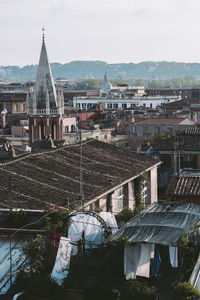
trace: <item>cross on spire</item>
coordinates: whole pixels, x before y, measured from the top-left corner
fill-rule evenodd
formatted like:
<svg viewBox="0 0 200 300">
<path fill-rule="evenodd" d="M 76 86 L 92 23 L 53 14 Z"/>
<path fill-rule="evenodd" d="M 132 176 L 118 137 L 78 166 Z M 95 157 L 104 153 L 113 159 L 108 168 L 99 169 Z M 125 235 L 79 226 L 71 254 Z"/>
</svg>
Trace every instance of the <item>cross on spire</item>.
<svg viewBox="0 0 200 300">
<path fill-rule="evenodd" d="M 45 30 L 44 26 L 43 25 L 42 32 L 43 30 L 42 41 L 45 42 L 45 32 L 44 34 Z"/>
</svg>

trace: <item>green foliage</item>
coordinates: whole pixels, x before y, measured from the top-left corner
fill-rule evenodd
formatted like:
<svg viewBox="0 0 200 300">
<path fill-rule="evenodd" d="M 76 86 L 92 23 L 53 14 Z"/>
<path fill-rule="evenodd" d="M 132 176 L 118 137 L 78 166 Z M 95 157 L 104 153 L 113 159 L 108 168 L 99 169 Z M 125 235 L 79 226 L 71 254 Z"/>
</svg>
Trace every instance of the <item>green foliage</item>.
<svg viewBox="0 0 200 300">
<path fill-rule="evenodd" d="M 121 212 L 116 215 L 116 220 L 118 224 L 122 223 L 120 222 L 125 223 L 129 221 L 129 220 L 141 212 L 144 208 L 144 206 L 140 204 L 138 205 L 136 205 L 133 210 L 131 209 L 126 208 L 121 211 Z"/>
<path fill-rule="evenodd" d="M 179 283 L 173 286 L 172 289 L 172 300 L 199 300 L 200 298 L 200 294 L 197 288 L 193 287 L 190 283 L 186 282 L 182 282 L 184 283 Z"/>
<path fill-rule="evenodd" d="M 70 215 L 71 211 L 67 210 L 61 210 L 63 211 L 56 212 L 46 217 L 45 220 L 44 228 L 48 231 L 54 231 L 58 233 L 58 234 L 63 233 L 65 234 L 70 223 Z"/>
<path fill-rule="evenodd" d="M 199 253 L 199 249 L 198 244 L 195 243 L 191 240 L 192 236 L 191 234 L 190 236 L 190 240 L 187 233 L 182 239 L 180 244 L 179 249 L 181 259 L 180 264 L 180 268 L 182 276 L 181 280 L 188 280 L 191 273 L 196 263 Z"/>
<path fill-rule="evenodd" d="M 89 90 L 89 88 L 94 89 L 98 89 L 100 88 L 100 84 L 104 81 L 100 79 L 85 79 L 87 80 L 83 80 L 82 83 L 86 85 L 88 88 Z"/>
<path fill-rule="evenodd" d="M 196 87 L 200 87 L 200 81 L 198 80 L 194 77 L 190 76 L 185 76 L 187 77 L 182 77 L 169 79 L 161 80 L 152 80 L 148 82 L 148 88 L 178 88 L 182 87 L 187 88 Z"/>
<path fill-rule="evenodd" d="M 155 135 L 152 140 L 152 142 L 156 144 L 157 143 L 159 143 L 163 141 L 168 138 L 169 138 L 169 135 L 167 134 L 163 134 L 161 135 L 160 133 L 159 135 Z"/>
<path fill-rule="evenodd" d="M 28 257 L 28 261 L 30 268 L 31 273 L 32 275 L 37 274 L 47 274 L 51 272 L 55 258 L 57 249 L 56 247 L 54 248 L 50 240 L 50 236 L 37 235 L 36 238 L 33 239 L 24 245 L 23 250 L 24 254 Z"/>
<path fill-rule="evenodd" d="M 79 255 L 75 257 L 72 257 L 69 274 L 65 282 L 65 286 L 72 288 L 84 288 L 88 290 L 88 295 L 95 286 L 97 290 L 101 290 L 108 291 L 109 296 L 111 290 L 119 286 L 121 282 L 124 278 L 123 271 L 123 259 L 124 239 L 120 239 L 119 241 L 114 244 L 107 244 L 105 248 L 105 246 L 99 247 L 95 249 L 91 249 L 89 253 L 87 251 L 84 256 Z M 87 300 L 90 300 L 89 296 L 88 296 Z M 98 299 L 103 299 L 101 298 L 95 298 Z"/>
<path fill-rule="evenodd" d="M 121 293 L 120 300 L 131 300 L 135 299 L 140 300 L 148 300 L 155 299 L 155 288 L 147 285 L 147 283 L 138 281 L 139 280 L 129 280 L 125 282 L 124 283 L 121 288 Z"/>
</svg>

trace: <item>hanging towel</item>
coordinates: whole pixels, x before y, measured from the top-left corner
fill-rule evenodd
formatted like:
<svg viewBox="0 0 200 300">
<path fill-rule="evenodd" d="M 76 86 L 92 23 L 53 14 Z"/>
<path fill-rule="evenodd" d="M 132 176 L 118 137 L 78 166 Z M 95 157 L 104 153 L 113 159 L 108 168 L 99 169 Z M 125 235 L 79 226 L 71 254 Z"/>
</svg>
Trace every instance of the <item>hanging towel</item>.
<svg viewBox="0 0 200 300">
<path fill-rule="evenodd" d="M 141 252 L 140 259 L 137 270 L 136 275 L 149 278 L 150 270 L 150 258 L 152 250 L 152 244 L 141 243 Z"/>
<path fill-rule="evenodd" d="M 174 246 L 169 246 L 169 250 L 170 260 L 171 265 L 173 268 L 177 268 L 178 266 L 178 247 Z"/>
<path fill-rule="evenodd" d="M 138 266 L 140 260 L 141 252 L 141 245 L 140 243 L 136 244 L 132 245 L 134 244 L 125 243 L 124 248 L 124 274 L 126 275 L 126 279 L 136 279 L 136 275 Z"/>
<path fill-rule="evenodd" d="M 159 269 L 161 262 L 160 254 L 159 249 L 157 244 L 155 247 L 155 252 L 154 261 L 152 269 L 152 275 L 153 277 L 157 277 L 157 273 Z"/>
<path fill-rule="evenodd" d="M 70 239 L 69 239 L 62 237 L 61 237 L 57 254 L 53 270 L 51 276 L 51 277 L 57 284 L 61 286 L 63 283 L 64 278 L 66 278 L 68 274 L 70 264 L 71 252 L 72 248 L 70 243 Z"/>
</svg>

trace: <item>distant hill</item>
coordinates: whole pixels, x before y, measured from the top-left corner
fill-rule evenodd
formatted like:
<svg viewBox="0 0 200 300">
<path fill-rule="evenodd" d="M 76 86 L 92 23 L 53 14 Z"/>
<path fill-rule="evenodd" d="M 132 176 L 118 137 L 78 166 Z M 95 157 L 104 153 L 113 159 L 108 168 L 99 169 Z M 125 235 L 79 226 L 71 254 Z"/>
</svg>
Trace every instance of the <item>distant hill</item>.
<svg viewBox="0 0 200 300">
<path fill-rule="evenodd" d="M 166 79 L 189 76 L 192 76 L 200 79 L 200 63 L 188 63 L 166 62 L 143 62 L 135 64 L 136 63 L 124 63 L 108 64 L 102 61 L 74 61 L 69 63 L 64 64 L 56 63 L 51 64 L 54 79 L 61 77 L 72 79 L 86 79 L 91 78 L 98 79 L 102 78 L 106 69 L 108 74 L 109 79 L 121 78 L 128 79 L 154 79 Z M 35 80 L 36 77 L 37 65 L 28 65 L 23 67 L 13 66 L 0 66 L 0 79 L 8 81 L 22 81 Z"/>
</svg>

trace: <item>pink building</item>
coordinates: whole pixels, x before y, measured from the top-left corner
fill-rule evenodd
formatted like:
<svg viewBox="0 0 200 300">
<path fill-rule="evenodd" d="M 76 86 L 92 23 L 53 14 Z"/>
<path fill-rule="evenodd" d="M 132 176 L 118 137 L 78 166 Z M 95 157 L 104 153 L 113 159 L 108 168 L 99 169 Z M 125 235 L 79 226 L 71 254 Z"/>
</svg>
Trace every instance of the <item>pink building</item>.
<svg viewBox="0 0 200 300">
<path fill-rule="evenodd" d="M 63 131 L 64 133 L 68 133 L 68 132 L 70 133 L 75 131 L 76 129 L 76 117 L 64 117 L 63 120 Z"/>
</svg>

